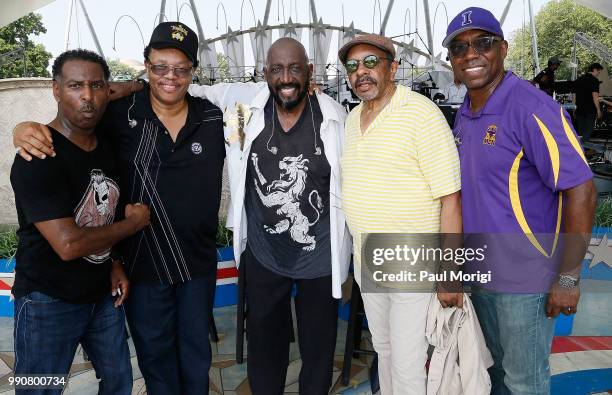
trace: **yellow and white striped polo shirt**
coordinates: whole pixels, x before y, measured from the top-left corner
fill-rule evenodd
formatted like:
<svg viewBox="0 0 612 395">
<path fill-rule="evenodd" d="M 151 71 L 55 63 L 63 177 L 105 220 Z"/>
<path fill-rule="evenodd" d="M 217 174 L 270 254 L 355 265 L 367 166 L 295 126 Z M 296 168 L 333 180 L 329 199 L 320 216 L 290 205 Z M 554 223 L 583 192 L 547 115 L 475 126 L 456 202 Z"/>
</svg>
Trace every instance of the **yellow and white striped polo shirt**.
<svg viewBox="0 0 612 395">
<path fill-rule="evenodd" d="M 399 84 L 393 97 L 364 133 L 360 132 L 360 117 L 363 103 L 356 107 L 348 116 L 345 127 L 345 147 L 342 160 L 343 206 L 349 228 L 354 238 L 356 273 L 360 266 L 361 242 L 360 233 L 432 233 L 440 231 L 440 198 L 461 189 L 459 159 L 451 131 L 443 115 L 434 103 L 425 97 Z"/>
</svg>

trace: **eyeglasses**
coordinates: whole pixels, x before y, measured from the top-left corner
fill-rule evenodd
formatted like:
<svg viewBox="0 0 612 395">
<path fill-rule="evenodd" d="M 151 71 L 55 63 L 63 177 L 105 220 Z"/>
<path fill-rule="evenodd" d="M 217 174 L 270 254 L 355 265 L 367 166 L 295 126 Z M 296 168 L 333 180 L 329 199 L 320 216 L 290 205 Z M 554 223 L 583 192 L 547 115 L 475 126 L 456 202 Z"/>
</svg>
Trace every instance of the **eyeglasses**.
<svg viewBox="0 0 612 395">
<path fill-rule="evenodd" d="M 488 52 L 492 47 L 494 42 L 498 41 L 502 41 L 502 38 L 495 36 L 482 36 L 474 39 L 470 42 L 455 41 L 451 43 L 448 48 L 450 53 L 452 57 L 460 57 L 465 56 L 470 46 L 473 48 L 476 53 L 481 54 Z"/>
<path fill-rule="evenodd" d="M 191 67 L 179 67 L 163 64 L 150 64 L 150 69 L 155 75 L 160 76 L 166 76 L 171 70 L 178 78 L 183 78 L 191 76 L 193 68 Z"/>
<path fill-rule="evenodd" d="M 375 68 L 382 60 L 392 61 L 392 58 L 380 58 L 375 55 L 369 55 L 360 60 L 354 59 L 350 59 L 345 62 L 344 66 L 348 74 L 355 72 L 359 68 L 359 64 L 362 63 L 366 68 L 371 69 Z"/>
</svg>

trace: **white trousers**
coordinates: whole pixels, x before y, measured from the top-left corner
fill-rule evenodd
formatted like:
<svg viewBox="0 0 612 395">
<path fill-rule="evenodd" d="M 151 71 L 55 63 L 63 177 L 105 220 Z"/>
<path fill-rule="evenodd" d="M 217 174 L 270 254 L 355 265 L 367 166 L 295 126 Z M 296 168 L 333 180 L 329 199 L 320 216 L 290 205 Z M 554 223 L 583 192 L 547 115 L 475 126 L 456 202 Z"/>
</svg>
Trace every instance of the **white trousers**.
<svg viewBox="0 0 612 395">
<path fill-rule="evenodd" d="M 425 334 L 427 311 L 431 293 L 399 293 L 362 293 L 369 328 L 372 335 L 373 346 L 378 355 L 378 370 L 381 395 L 426 395 L 426 367 L 428 343 Z"/>
</svg>

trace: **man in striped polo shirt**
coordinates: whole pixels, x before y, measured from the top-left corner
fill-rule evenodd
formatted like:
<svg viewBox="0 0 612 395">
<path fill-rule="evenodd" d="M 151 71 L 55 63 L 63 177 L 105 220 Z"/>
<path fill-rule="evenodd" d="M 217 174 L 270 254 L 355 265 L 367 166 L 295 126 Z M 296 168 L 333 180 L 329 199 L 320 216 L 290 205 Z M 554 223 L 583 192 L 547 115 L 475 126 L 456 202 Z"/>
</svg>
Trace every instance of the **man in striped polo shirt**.
<svg viewBox="0 0 612 395">
<path fill-rule="evenodd" d="M 452 135 L 443 115 L 435 105 L 425 97 L 393 83 L 398 64 L 394 59 L 395 49 L 390 39 L 377 35 L 368 34 L 356 37 L 339 50 L 339 58 L 345 65 L 353 91 L 364 101 L 348 115 L 345 128 L 345 149 L 342 161 L 343 191 L 343 205 L 350 230 L 354 238 L 355 277 L 362 288 L 361 261 L 362 236 L 367 233 L 461 233 L 460 178 L 459 159 Z M 370 293 L 362 287 L 364 304 L 375 350 L 378 354 L 381 394 L 426 394 L 426 375 L 425 368 L 428 344 L 425 336 L 426 316 L 431 293 Z M 443 306 L 462 305 L 462 296 L 459 292 L 438 295 Z"/>
</svg>

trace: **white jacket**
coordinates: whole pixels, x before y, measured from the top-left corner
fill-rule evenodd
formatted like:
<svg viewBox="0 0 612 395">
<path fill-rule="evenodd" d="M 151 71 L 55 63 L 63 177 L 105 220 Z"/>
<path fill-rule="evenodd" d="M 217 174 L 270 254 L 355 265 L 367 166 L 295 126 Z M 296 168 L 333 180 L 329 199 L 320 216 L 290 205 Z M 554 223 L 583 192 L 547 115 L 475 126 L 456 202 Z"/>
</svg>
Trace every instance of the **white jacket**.
<svg viewBox="0 0 612 395">
<path fill-rule="evenodd" d="M 437 298 L 436 294 L 432 294 L 428 310 L 426 329 L 426 336 L 430 344 L 435 347 L 430 363 L 427 384 L 427 395 L 489 395 L 492 387 L 487 369 L 494 364 L 491 355 L 488 349 L 471 301 L 468 295 L 464 294 L 463 308 L 443 308 Z"/>
<path fill-rule="evenodd" d="M 231 197 L 230 213 L 228 213 L 227 227 L 233 230 L 233 246 L 236 264 L 239 265 L 241 253 L 245 250 L 247 239 L 247 220 L 244 204 L 247 161 L 252 143 L 264 127 L 264 109 L 271 93 L 265 81 L 259 83 L 224 83 L 211 86 L 190 85 L 189 91 L 191 95 L 208 99 L 224 111 L 226 146 Z M 332 296 L 341 299 L 341 286 L 347 277 L 352 244 L 342 207 L 340 162 L 343 150 L 344 138 L 344 123 L 347 115 L 345 109 L 328 95 L 316 94 L 323 117 L 320 129 L 320 136 L 324 146 L 325 155 L 331 167 L 330 184 L 330 234 L 332 277 Z M 240 142 L 236 137 L 236 131 L 227 125 L 228 117 L 235 115 L 238 103 L 250 107 L 251 115 L 250 120 L 244 129 L 245 137 L 243 151 L 240 147 Z"/>
</svg>

